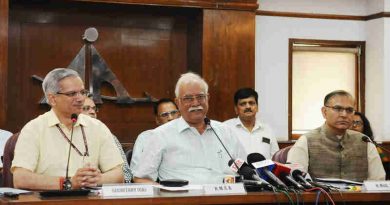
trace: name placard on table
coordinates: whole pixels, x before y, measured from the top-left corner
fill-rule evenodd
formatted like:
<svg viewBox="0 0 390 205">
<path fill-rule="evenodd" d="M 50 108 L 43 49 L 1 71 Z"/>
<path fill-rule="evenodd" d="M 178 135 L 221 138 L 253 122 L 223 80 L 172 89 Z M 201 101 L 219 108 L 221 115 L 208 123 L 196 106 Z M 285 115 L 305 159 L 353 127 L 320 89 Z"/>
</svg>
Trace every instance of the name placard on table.
<svg viewBox="0 0 390 205">
<path fill-rule="evenodd" d="M 390 181 L 364 181 L 363 186 L 364 190 L 367 191 L 381 191 L 390 192 Z"/>
<path fill-rule="evenodd" d="M 204 185 L 204 191 L 206 195 L 220 195 L 239 194 L 246 194 L 246 191 L 243 184 L 241 183 L 237 183 L 235 184 L 210 184 Z"/>
<path fill-rule="evenodd" d="M 122 184 L 107 184 L 102 186 L 102 195 L 105 197 L 116 197 L 137 196 L 153 196 L 154 192 L 153 191 L 153 186 L 148 184 L 142 185 Z"/>
</svg>

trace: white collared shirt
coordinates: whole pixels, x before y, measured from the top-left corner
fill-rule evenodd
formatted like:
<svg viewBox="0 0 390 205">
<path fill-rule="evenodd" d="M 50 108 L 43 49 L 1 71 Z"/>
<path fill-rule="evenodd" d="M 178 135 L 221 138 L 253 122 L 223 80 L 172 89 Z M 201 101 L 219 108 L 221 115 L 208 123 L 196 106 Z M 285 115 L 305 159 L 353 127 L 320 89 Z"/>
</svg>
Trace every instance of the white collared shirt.
<svg viewBox="0 0 390 205">
<path fill-rule="evenodd" d="M 1 130 L 0 128 L 0 156 L 3 156 L 5 145 L 7 141 L 12 135 L 12 133 L 8 131 L 4 130 Z M 0 167 L 3 167 L 3 164 L 1 159 L 0 162 Z"/>
<path fill-rule="evenodd" d="M 133 170 L 140 161 L 140 157 L 141 155 L 144 151 L 145 144 L 147 144 L 149 140 L 153 140 L 152 135 L 151 137 L 152 131 L 153 130 L 146 130 L 139 134 L 135 142 L 133 147 L 131 161 L 130 166 L 130 170 Z"/>
<path fill-rule="evenodd" d="M 15 167 L 19 167 L 27 169 L 35 173 L 50 176 L 65 176 L 67 164 L 69 147 L 69 143 L 64 137 L 56 126 L 58 124 L 69 140 L 71 132 L 66 126 L 61 123 L 52 109 L 27 123 L 21 131 L 15 147 L 15 153 L 11 169 L 12 173 Z M 119 151 L 114 142 L 113 135 L 107 127 L 100 121 L 83 114 L 80 114 L 74 127 L 73 133 L 72 142 L 82 154 L 86 152 L 81 126 L 82 125 L 85 132 L 86 142 L 88 149 L 89 156 L 81 156 L 72 147 L 69 162 L 69 176 L 73 176 L 79 168 L 83 168 L 86 163 L 90 163 L 91 165 L 100 169 L 102 173 L 106 172 L 124 163 Z"/>
<path fill-rule="evenodd" d="M 153 140 L 148 140 L 148 144 L 144 144 L 144 151 L 140 156 L 139 161 L 143 163 L 137 163 L 133 171 L 134 177 L 156 180 L 158 176 L 159 180 L 169 179 L 179 179 L 188 180 L 190 184 L 199 184 L 222 183 L 224 176 L 235 174 L 228 165 L 230 158 L 217 138 L 209 126 L 205 130 L 201 135 L 194 127 L 190 127 L 188 123 L 181 117 L 165 124 L 155 129 L 151 133 Z M 211 120 L 211 125 L 234 159 L 246 157 L 242 146 L 234 135 L 231 129 L 219 122 Z"/>
<path fill-rule="evenodd" d="M 244 147 L 246 154 L 248 155 L 252 153 L 259 153 L 263 155 L 267 159 L 271 159 L 274 153 L 279 150 L 279 146 L 271 128 L 268 125 L 261 123 L 256 119 L 255 125 L 251 132 L 242 124 L 241 120 L 237 117 L 238 118 L 233 118 L 224 122 L 228 126 L 232 128 L 235 134 L 240 141 Z"/>
</svg>

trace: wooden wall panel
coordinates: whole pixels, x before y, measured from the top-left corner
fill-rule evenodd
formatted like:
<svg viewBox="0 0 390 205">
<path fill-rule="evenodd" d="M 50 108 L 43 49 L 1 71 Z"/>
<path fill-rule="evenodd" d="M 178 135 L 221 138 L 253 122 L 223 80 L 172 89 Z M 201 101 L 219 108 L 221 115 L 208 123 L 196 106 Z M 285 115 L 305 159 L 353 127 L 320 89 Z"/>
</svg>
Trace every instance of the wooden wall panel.
<svg viewBox="0 0 390 205">
<path fill-rule="evenodd" d="M 8 7 L 8 0 L 0 0 L 0 129 L 5 129 L 6 127 L 6 122 L 7 104 L 6 102 L 7 96 L 8 62 Z"/>
<path fill-rule="evenodd" d="M 41 83 L 31 78 L 34 74 L 43 77 L 54 68 L 68 66 L 84 44 L 80 38 L 85 29 L 92 26 L 99 30 L 99 39 L 94 45 L 107 64 L 116 75 L 131 96 L 136 98 L 143 97 L 143 92 L 147 92 L 156 98 L 167 97 L 174 98 L 174 86 L 179 75 L 189 70 L 202 74 L 209 83 L 211 97 L 209 115 L 212 119 L 225 120 L 234 116 L 232 97 L 236 89 L 246 86 L 254 88 L 254 60 L 255 10 L 257 6 L 257 0 L 216 0 L 210 1 L 200 0 L 188 1 L 170 0 L 162 1 L 130 0 L 115 1 L 105 0 L 40 0 L 36 1 L 22 0 L 0 0 L 0 73 L 7 73 L 6 83 L 2 83 L 0 89 L 0 114 L 0 125 L 14 132 L 19 131 L 24 124 L 38 115 L 48 110 L 49 106 L 39 105 L 38 102 L 42 96 Z M 128 105 L 120 105 L 105 99 L 98 116 L 123 143 L 132 143 L 140 132 L 155 127 L 151 103 Z M 104 84 L 101 94 L 114 96 L 115 92 L 109 84 Z"/>
<path fill-rule="evenodd" d="M 210 117 L 220 120 L 224 120 L 235 117 L 233 99 L 234 93 L 238 88 L 245 87 L 250 87 L 254 88 L 255 84 L 254 78 L 255 40 L 255 15 L 253 12 L 241 11 L 219 10 L 209 10 L 204 10 L 203 33 L 203 65 L 202 67 L 203 75 L 209 83 L 209 90 L 211 96 L 210 109 L 211 110 Z"/>
<path fill-rule="evenodd" d="M 9 87 L 10 97 L 8 101 L 8 124 L 12 131 L 18 131 L 26 122 L 49 109 L 47 106 L 37 105 L 43 94 L 40 83 L 30 77 L 35 74 L 44 77 L 52 68 L 68 66 L 83 45 L 81 40 L 81 36 L 86 28 L 93 26 L 99 30 L 99 39 L 94 45 L 98 51 L 132 97 L 138 98 L 143 97 L 143 92 L 147 92 L 157 98 L 168 97 L 173 98 L 175 82 L 180 74 L 186 71 L 187 61 L 186 51 L 188 19 L 201 13 L 195 9 L 188 11 L 177 11 L 172 8 L 163 8 L 148 9 L 147 13 L 144 6 L 137 8 L 126 6 L 118 7 L 114 6 L 104 7 L 86 5 L 82 3 L 64 4 L 50 7 L 33 5 L 26 6 L 12 5 L 10 27 L 10 67 L 13 71 L 9 74 L 9 82 L 19 82 L 13 86 Z M 154 117 L 151 103 L 128 105 L 119 105 L 111 101 L 105 101 L 97 115 L 123 143 L 133 142 L 139 133 L 155 126 Z M 115 96 L 115 92 L 109 84 L 105 84 L 102 90 L 103 95 Z M 67 10 L 71 10 L 76 5 L 78 9 L 71 14 L 67 14 Z M 98 17 L 99 21 L 94 20 L 95 15 L 107 14 Z M 110 14 L 115 10 L 115 16 Z"/>
</svg>

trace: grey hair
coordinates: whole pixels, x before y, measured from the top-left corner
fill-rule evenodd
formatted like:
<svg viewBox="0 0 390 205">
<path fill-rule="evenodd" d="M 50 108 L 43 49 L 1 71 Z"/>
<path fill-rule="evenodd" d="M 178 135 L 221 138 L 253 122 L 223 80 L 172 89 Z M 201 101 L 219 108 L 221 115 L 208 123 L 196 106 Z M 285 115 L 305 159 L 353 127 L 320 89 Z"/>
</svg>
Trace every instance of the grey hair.
<svg viewBox="0 0 390 205">
<path fill-rule="evenodd" d="M 43 81 L 42 86 L 43 91 L 47 99 L 49 93 L 55 94 L 60 91 L 60 89 L 59 82 L 63 79 L 67 77 L 78 77 L 80 78 L 79 74 L 75 71 L 71 69 L 61 68 L 55 68 L 46 75 Z"/>
<path fill-rule="evenodd" d="M 180 87 L 184 84 L 191 83 L 197 83 L 201 85 L 206 95 L 208 92 L 208 85 L 204 79 L 197 74 L 196 74 L 192 72 L 188 72 L 186 73 L 181 75 L 181 76 L 178 80 L 176 84 L 175 91 L 176 98 L 177 97 L 179 97 L 179 91 Z"/>
</svg>

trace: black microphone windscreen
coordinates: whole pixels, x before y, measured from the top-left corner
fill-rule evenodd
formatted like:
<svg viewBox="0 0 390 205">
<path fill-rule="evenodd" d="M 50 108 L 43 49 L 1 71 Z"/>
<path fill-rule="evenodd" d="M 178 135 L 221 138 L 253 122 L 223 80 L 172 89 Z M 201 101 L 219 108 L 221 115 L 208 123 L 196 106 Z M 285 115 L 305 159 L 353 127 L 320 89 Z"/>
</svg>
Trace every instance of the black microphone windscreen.
<svg viewBox="0 0 390 205">
<path fill-rule="evenodd" d="M 239 174 L 243 176 L 244 176 L 245 179 L 253 179 L 253 175 L 257 174 L 256 173 L 255 171 L 248 166 L 242 166 L 239 171 L 240 172 Z"/>
<path fill-rule="evenodd" d="M 299 175 L 302 176 L 303 176 L 303 172 L 297 169 L 296 169 L 294 170 L 293 170 L 291 174 L 294 178 Z"/>
<path fill-rule="evenodd" d="M 228 163 L 229 168 L 234 162 L 233 158 L 232 160 L 231 158 Z"/>
<path fill-rule="evenodd" d="M 367 143 L 372 141 L 370 139 L 369 137 L 364 135 L 363 137 L 362 135 L 362 141 L 367 142 Z"/>
<path fill-rule="evenodd" d="M 71 120 L 73 121 L 77 121 L 78 115 L 74 113 L 72 114 L 71 115 Z"/>
<path fill-rule="evenodd" d="M 205 119 L 204 117 L 204 121 L 206 125 L 210 125 L 210 119 L 206 117 Z"/>
<path fill-rule="evenodd" d="M 259 153 L 252 153 L 248 155 L 247 158 L 247 162 L 250 164 L 257 162 L 266 160 L 266 158 L 264 156 Z"/>
</svg>

